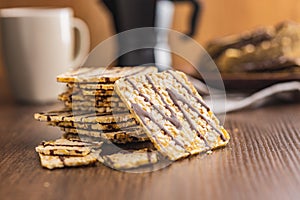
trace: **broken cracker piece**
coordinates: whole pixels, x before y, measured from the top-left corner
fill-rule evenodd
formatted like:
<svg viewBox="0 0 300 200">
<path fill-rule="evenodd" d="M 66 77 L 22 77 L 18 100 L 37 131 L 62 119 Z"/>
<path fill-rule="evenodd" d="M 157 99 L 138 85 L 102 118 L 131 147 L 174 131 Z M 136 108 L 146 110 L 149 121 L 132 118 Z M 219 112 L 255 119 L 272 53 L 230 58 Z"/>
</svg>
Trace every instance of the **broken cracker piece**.
<svg viewBox="0 0 300 200">
<path fill-rule="evenodd" d="M 131 169 L 140 167 L 157 163 L 158 161 L 158 157 L 157 152 L 148 152 L 146 148 L 145 150 L 141 150 L 130 152 L 122 153 L 122 152 L 109 155 L 106 155 L 99 158 L 99 161 L 104 163 L 114 169 Z"/>
<path fill-rule="evenodd" d="M 101 150 L 99 150 L 94 152 L 93 152 L 85 156 L 57 156 L 45 155 L 41 153 L 39 153 L 40 160 L 43 167 L 50 169 L 68 167 L 76 167 L 89 165 L 94 164 L 97 162 L 97 158 Z"/>
</svg>

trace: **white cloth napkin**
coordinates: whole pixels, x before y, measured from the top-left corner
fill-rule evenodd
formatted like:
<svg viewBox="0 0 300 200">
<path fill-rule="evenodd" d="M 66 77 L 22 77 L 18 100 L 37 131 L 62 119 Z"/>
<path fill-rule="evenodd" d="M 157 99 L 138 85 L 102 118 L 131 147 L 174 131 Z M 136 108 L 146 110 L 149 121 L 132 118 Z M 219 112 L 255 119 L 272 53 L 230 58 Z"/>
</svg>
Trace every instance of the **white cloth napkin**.
<svg viewBox="0 0 300 200">
<path fill-rule="evenodd" d="M 237 111 L 243 109 L 247 107 L 256 106 L 259 104 L 261 105 L 267 101 L 271 99 L 276 95 L 289 93 L 290 95 L 291 93 L 290 98 L 294 98 L 292 94 L 296 93 L 300 93 L 300 81 L 294 81 L 290 82 L 285 82 L 272 85 L 248 96 L 238 95 L 235 94 L 233 97 L 227 94 L 225 106 L 224 105 L 224 98 L 210 100 L 212 99 L 209 97 L 204 98 L 207 99 L 207 103 L 212 107 L 213 111 L 217 114 L 223 114 L 225 113 Z"/>
</svg>

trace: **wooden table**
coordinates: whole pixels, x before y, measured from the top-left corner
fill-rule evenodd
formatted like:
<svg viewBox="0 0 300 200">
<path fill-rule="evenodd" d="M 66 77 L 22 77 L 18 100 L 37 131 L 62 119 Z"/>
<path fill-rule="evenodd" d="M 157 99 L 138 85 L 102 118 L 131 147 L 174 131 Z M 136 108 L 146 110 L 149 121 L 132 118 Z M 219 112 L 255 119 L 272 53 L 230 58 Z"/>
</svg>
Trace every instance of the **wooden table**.
<svg viewBox="0 0 300 200">
<path fill-rule="evenodd" d="M 281 199 L 300 199 L 300 103 L 290 105 L 279 105 L 258 109 L 247 110 L 227 115 L 225 126 L 231 134 L 232 139 L 227 147 L 215 151 L 210 155 L 195 156 L 174 163 L 168 167 L 156 172 L 135 174 L 116 171 L 103 166 L 53 170 L 52 171 L 44 169 L 40 166 L 38 155 L 34 152 L 34 147 L 42 141 L 59 137 L 59 130 L 35 121 L 32 116 L 34 112 L 52 109 L 58 106 L 0 106 L 0 199 L 131 199 L 220 199 L 224 200 L 231 199 Z"/>
</svg>

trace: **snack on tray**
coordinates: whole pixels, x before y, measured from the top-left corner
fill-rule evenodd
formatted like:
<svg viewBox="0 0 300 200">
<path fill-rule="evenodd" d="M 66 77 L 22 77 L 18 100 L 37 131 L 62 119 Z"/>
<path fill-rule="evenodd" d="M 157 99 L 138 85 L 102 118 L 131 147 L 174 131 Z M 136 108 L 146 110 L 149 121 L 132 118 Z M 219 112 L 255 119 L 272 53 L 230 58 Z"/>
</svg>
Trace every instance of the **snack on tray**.
<svg viewBox="0 0 300 200">
<path fill-rule="evenodd" d="M 203 101 L 202 98 L 188 80 L 184 73 L 173 71 L 164 71 L 166 72 L 122 78 L 116 81 L 116 90 L 118 94 L 138 121 L 143 127 L 146 133 L 155 146 L 157 150 L 167 157 L 171 160 L 176 160 L 194 154 L 210 150 L 227 144 L 229 139 L 229 135 L 223 127 L 219 125 L 219 122 L 210 109 Z"/>
<path fill-rule="evenodd" d="M 222 73 L 244 73 L 267 72 L 289 72 L 300 71 L 300 25 L 292 22 L 284 22 L 272 27 L 259 28 L 250 32 L 224 37 L 210 42 L 207 46 L 207 50 L 214 60 Z"/>
<path fill-rule="evenodd" d="M 260 27 L 252 31 L 247 31 L 243 33 L 234 35 L 231 35 L 220 38 L 213 40 L 208 43 L 206 48 L 208 52 L 211 56 L 214 59 L 218 57 L 222 54 L 228 49 L 239 49 L 245 46 L 250 44 L 255 46 L 259 44 L 264 41 L 268 41 L 272 39 L 275 35 L 275 28 L 271 26 L 267 26 L 269 27 Z"/>
</svg>

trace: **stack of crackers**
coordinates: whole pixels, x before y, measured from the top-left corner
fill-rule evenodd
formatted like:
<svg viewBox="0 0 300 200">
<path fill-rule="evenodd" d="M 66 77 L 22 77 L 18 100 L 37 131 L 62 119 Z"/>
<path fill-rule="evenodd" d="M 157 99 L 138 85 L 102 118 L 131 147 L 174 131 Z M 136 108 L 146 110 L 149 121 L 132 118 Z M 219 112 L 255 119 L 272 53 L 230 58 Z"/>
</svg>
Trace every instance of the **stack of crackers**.
<svg viewBox="0 0 300 200">
<path fill-rule="evenodd" d="M 115 169 L 129 169 L 155 165 L 164 160 L 174 161 L 191 155 L 209 151 L 227 144 L 229 139 L 229 135 L 189 81 L 184 73 L 173 71 L 167 71 L 158 73 L 156 67 L 114 67 L 109 69 L 101 68 L 87 68 L 83 67 L 58 76 L 57 80 L 67 84 L 67 91 L 59 95 L 59 100 L 63 101 L 65 106 L 60 110 L 40 113 L 35 113 L 35 119 L 46 122 L 50 125 L 59 127 L 63 132 L 62 137 L 54 141 L 42 142 L 36 149 L 40 156 L 42 166 L 50 169 L 73 166 L 79 166 L 102 163 Z"/>
</svg>

